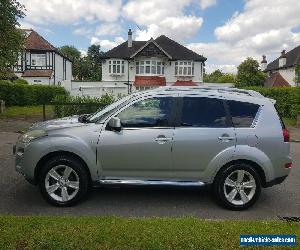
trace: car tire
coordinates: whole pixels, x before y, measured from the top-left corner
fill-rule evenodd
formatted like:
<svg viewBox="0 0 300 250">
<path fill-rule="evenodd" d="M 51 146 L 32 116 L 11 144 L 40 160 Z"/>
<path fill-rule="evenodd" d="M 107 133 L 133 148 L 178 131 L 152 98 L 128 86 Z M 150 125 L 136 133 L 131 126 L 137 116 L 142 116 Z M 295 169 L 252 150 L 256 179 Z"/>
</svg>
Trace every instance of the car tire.
<svg viewBox="0 0 300 250">
<path fill-rule="evenodd" d="M 261 180 L 259 175 L 257 171 L 250 165 L 243 163 L 237 163 L 239 164 L 234 164 L 224 169 L 220 170 L 215 179 L 213 187 L 214 189 L 214 193 L 218 202 L 223 206 L 231 210 L 242 210 L 246 209 L 250 207 L 256 202 L 260 195 L 261 191 Z"/>
<path fill-rule="evenodd" d="M 60 155 L 52 158 L 47 161 L 42 168 L 39 175 L 39 187 L 42 195 L 48 203 L 52 204 L 52 205 L 61 207 L 68 206 L 72 206 L 85 197 L 88 191 L 89 187 L 89 177 L 88 173 L 86 169 L 81 162 L 77 159 L 69 156 L 64 155 Z"/>
</svg>

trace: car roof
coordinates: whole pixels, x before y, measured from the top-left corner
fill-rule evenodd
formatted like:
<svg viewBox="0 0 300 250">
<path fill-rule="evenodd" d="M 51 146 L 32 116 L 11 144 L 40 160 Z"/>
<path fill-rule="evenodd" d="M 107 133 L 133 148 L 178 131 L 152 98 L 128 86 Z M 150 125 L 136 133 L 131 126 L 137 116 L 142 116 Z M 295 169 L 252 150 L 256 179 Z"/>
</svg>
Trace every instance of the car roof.
<svg viewBox="0 0 300 250">
<path fill-rule="evenodd" d="M 131 94 L 138 97 L 146 96 L 159 95 L 167 95 L 178 94 L 181 96 L 198 96 L 207 97 L 214 98 L 212 97 L 219 98 L 247 102 L 256 103 L 262 105 L 262 104 L 272 102 L 274 105 L 275 101 L 265 97 L 258 92 L 251 90 L 240 89 L 231 87 L 226 87 L 212 86 L 208 87 L 204 86 L 182 87 L 166 86 L 150 90 L 138 92 Z"/>
</svg>

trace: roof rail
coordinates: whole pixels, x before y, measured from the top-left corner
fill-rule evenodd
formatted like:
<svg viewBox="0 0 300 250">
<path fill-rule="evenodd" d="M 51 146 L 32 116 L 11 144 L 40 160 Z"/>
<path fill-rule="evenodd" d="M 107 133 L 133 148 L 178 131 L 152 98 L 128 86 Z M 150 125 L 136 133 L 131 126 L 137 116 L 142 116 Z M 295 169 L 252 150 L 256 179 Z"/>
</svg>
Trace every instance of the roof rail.
<svg viewBox="0 0 300 250">
<path fill-rule="evenodd" d="M 242 94 L 254 97 L 260 98 L 264 98 L 265 97 L 258 92 L 251 90 L 240 89 L 233 87 L 229 87 L 209 86 L 195 86 L 191 87 L 169 86 L 163 86 L 165 87 L 160 87 L 149 91 L 161 92 L 168 91 L 193 91 L 206 92 L 210 92 L 215 91 L 221 93 L 233 93 Z"/>
</svg>

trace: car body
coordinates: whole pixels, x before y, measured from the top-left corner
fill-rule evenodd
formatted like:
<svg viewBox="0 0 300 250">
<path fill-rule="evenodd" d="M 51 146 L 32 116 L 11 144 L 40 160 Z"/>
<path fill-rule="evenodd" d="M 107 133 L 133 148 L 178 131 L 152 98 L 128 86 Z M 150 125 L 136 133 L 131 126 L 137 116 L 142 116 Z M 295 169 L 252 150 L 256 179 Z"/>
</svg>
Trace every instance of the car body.
<svg viewBox="0 0 300 250">
<path fill-rule="evenodd" d="M 96 113 L 82 119 L 76 116 L 34 124 L 25 135 L 21 136 L 15 147 L 16 161 L 16 168 L 30 183 L 39 184 L 44 197 L 52 204 L 61 206 L 74 204 L 84 196 L 90 186 L 117 184 L 158 185 L 176 185 L 193 186 L 212 185 L 219 200 L 222 204 L 231 209 L 244 209 L 252 205 L 259 196 L 261 186 L 266 187 L 281 183 L 289 174 L 292 160 L 290 154 L 289 135 L 274 106 L 274 101 L 264 97 L 255 91 L 249 91 L 232 88 L 176 87 L 166 87 L 132 94 Z M 233 195 L 236 200 L 229 202 Z"/>
</svg>

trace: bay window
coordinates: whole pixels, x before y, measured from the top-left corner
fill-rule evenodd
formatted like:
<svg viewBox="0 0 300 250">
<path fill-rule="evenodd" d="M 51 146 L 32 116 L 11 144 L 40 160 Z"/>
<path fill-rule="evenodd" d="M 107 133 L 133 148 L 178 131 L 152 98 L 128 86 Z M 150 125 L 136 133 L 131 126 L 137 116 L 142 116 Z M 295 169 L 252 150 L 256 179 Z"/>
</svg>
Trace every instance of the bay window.
<svg viewBox="0 0 300 250">
<path fill-rule="evenodd" d="M 110 60 L 108 61 L 109 65 L 109 74 L 113 74 L 120 75 L 124 74 L 124 61 L 122 60 Z"/>
<path fill-rule="evenodd" d="M 178 76 L 194 76 L 194 63 L 191 61 L 178 61 L 176 62 L 175 63 L 175 75 Z"/>
<path fill-rule="evenodd" d="M 31 54 L 31 65 L 34 66 L 46 66 L 46 54 Z"/>
<path fill-rule="evenodd" d="M 164 73 L 164 62 L 163 62 L 159 60 L 139 60 L 141 61 L 136 61 L 136 74 L 139 75 L 163 75 Z"/>
</svg>

